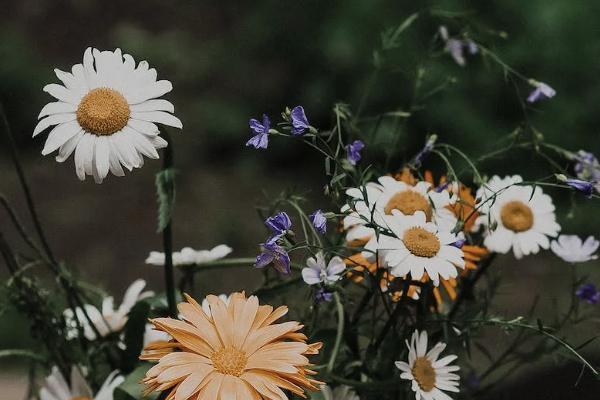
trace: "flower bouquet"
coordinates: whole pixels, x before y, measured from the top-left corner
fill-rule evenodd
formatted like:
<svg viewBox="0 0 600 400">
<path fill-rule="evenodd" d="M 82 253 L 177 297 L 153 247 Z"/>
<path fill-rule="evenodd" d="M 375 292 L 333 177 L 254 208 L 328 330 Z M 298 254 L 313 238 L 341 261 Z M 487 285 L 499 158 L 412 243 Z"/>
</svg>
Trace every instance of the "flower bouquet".
<svg viewBox="0 0 600 400">
<path fill-rule="evenodd" d="M 164 286 L 147 292 L 144 276 L 132 283 L 117 306 L 113 296 L 101 296 L 54 253 L 41 224 L 9 124 L 10 117 L 3 113 L 2 128 L 24 193 L 34 232 L 28 232 L 8 198 L 0 197 L 12 224 L 1 229 L 15 229 L 28 251 L 17 251 L 0 231 L 0 249 L 7 269 L 6 298 L 27 318 L 37 345 L 29 349 L 1 349 L 2 357 L 21 357 L 31 363 L 30 397 L 45 400 L 130 400 L 143 398 L 177 400 L 280 400 L 298 398 L 335 400 L 484 398 L 519 367 L 552 355 L 580 370 L 579 379 L 598 379 L 598 363 L 588 358 L 588 350 L 598 332 L 589 332 L 585 341 L 572 342 L 568 336 L 574 326 L 597 317 L 598 288 L 579 273 L 576 264 L 595 259 L 599 241 L 561 232 L 561 222 L 570 211 L 555 205 L 553 197 L 569 191 L 574 202 L 597 201 L 600 184 L 600 165 L 592 153 L 563 149 L 547 141 L 527 120 L 527 112 L 557 95 L 548 84 L 523 76 L 469 31 L 440 27 L 431 32 L 430 62 L 455 62 L 460 69 L 479 57 L 500 68 L 518 90 L 516 96 L 526 118 L 487 154 L 484 148 L 475 158 L 445 140 L 443 132 L 420 132 L 421 150 L 405 157 L 399 130 L 452 81 L 431 79 L 422 67 L 415 66 L 413 101 L 398 110 L 381 103 L 376 114 L 364 116 L 370 86 L 357 104 L 336 103 L 331 107 L 331 126 L 313 126 L 308 105 L 283 108 L 281 115 L 249 119 L 250 138 L 239 138 L 259 158 L 273 140 L 287 140 L 315 151 L 323 163 L 323 201 L 317 209 L 308 209 L 310 196 L 290 190 L 271 197 L 258 208 L 266 235 L 257 244 L 257 254 L 233 258 L 227 244 L 203 251 L 174 245 L 172 231 L 176 176 L 171 129 L 184 129 L 172 103 L 165 98 L 174 87 L 169 80 L 158 80 L 157 70 L 119 50 L 85 49 L 83 60 L 66 71 L 55 70 L 58 81 L 42 89 L 55 99 L 42 108 L 33 137 L 48 131 L 41 154 L 54 156 L 60 164 L 72 159 L 77 177 L 101 183 L 110 175 L 121 177 L 144 165 L 145 158 L 163 160 L 156 178 L 158 229 L 163 238 L 163 251 L 150 251 L 145 263 L 164 268 Z M 524 304 L 517 315 L 503 315 L 493 310 L 502 272 L 497 260 L 532 259 L 548 249 L 572 268 L 572 282 L 564 282 L 563 294 L 571 305 L 550 322 L 535 317 L 535 308 Z M 389 67 L 387 56 L 399 47 L 405 33 L 420 20 L 442 18 L 429 10 L 414 14 L 384 33 L 373 57 L 375 79 Z M 198 292 L 193 285 L 209 270 L 225 271 L 241 267 L 264 278 L 258 288 L 235 280 L 231 293 Z M 548 173 L 540 177 L 524 171 L 503 177 L 485 168 L 487 159 L 501 159 L 514 150 L 535 155 Z M 44 266 L 54 279 L 45 281 L 32 266 Z M 385 152 L 377 151 L 379 131 L 386 130 Z M 530 88 L 530 95 L 519 97 L 521 89 Z"/>
</svg>

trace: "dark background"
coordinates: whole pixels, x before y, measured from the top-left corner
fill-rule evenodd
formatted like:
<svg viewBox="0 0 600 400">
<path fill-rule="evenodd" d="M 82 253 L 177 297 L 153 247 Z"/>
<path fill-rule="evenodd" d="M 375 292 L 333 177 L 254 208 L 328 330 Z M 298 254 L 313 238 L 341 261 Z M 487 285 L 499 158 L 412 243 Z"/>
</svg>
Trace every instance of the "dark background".
<svg viewBox="0 0 600 400">
<path fill-rule="evenodd" d="M 376 79 L 363 115 L 403 109 L 409 105 L 417 64 L 427 70 L 426 89 L 453 77 L 455 82 L 429 100 L 426 109 L 418 111 L 403 129 L 389 169 L 396 169 L 420 148 L 427 133 L 437 133 L 442 141 L 453 144 L 474 157 L 493 150 L 525 118 L 520 103 L 530 89 L 524 82 L 507 80 L 498 66 L 475 55 L 464 69 L 456 65 L 447 54 L 428 55 L 439 24 L 445 23 L 453 34 L 466 31 L 523 74 L 549 83 L 559 93 L 554 99 L 527 109 L 526 118 L 548 141 L 572 150 L 583 148 L 599 153 L 598 135 L 600 92 L 600 2 L 566 0 L 496 1 L 293 1 L 225 2 L 148 0 L 141 2 L 0 0 L 0 96 L 17 139 L 42 219 L 56 253 L 88 281 L 106 289 L 118 297 L 134 278 L 145 277 L 153 290 L 161 291 L 161 270 L 143 264 L 148 251 L 161 249 L 156 229 L 154 174 L 160 167 L 160 161 L 148 161 L 144 167 L 123 178 L 110 177 L 101 185 L 76 180 L 72 159 L 62 164 L 40 154 L 45 135 L 30 139 L 40 108 L 51 99 L 41 89 L 45 84 L 57 81 L 52 68 L 66 70 L 81 60 L 86 46 L 108 49 L 118 47 L 159 70 L 159 79 L 170 79 L 175 89 L 165 97 L 174 103 L 185 128 L 173 134 L 177 166 L 179 170 L 174 232 L 176 247 L 210 248 L 223 242 L 233 247 L 235 256 L 253 256 L 265 230 L 254 208 L 288 187 L 308 194 L 314 205 L 327 209 L 320 192 L 324 182 L 321 158 L 301 146 L 285 140 L 272 140 L 268 151 L 254 151 L 243 146 L 249 135 L 248 118 L 266 113 L 275 118 L 285 106 L 304 105 L 312 125 L 325 129 L 331 126 L 331 107 L 340 100 L 356 108 L 373 71 L 372 53 L 380 44 L 380 32 L 401 23 L 408 15 L 425 7 L 464 12 L 462 19 L 423 18 L 403 35 L 400 47 L 386 55 L 386 70 Z M 510 256 L 500 259 L 504 285 L 498 297 L 497 312 L 510 317 L 524 314 L 536 293 L 541 294 L 541 316 L 553 314 L 553 299 L 569 297 L 569 268 L 549 254 L 516 262 Z M 506 386 L 524 384 L 509 398 L 580 398 L 600 385 L 586 379 L 579 389 L 571 388 L 579 371 L 574 364 L 564 371 L 555 369 L 557 359 L 547 358 L 545 363 L 534 364 Z M 551 190 L 559 206 L 558 217 L 565 233 L 597 234 L 597 204 Z M 514 150 L 501 161 L 493 160 L 480 165 L 486 174 L 520 174 L 532 180 L 550 174 L 548 165 L 530 152 Z M 199 292 L 252 288 L 260 277 L 241 267 L 225 277 L 217 273 L 203 277 Z M 23 201 L 4 141 L 0 147 L 0 188 L 25 218 Z M 22 347 L 27 327 L 8 310 L 0 322 L 1 347 Z M 366 150 L 367 161 L 381 158 L 390 142 L 391 122 L 385 122 L 375 144 Z M 582 341 L 591 332 L 600 332 L 599 311 L 594 321 L 569 333 Z M 590 280 L 600 284 L 599 263 L 593 262 L 577 267 L 580 275 L 591 274 Z M 0 222 L 8 230 L 7 220 L 2 214 Z"/>
</svg>

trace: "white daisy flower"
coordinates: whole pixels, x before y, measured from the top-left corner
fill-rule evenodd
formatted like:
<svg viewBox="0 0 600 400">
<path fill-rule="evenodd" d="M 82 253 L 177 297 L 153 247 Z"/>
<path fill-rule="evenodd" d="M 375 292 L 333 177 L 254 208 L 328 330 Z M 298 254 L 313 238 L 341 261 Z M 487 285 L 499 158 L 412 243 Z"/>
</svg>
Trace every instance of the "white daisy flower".
<svg viewBox="0 0 600 400">
<path fill-rule="evenodd" d="M 233 250 L 228 246 L 223 244 L 217 246 L 210 250 L 195 250 L 189 247 L 184 248 L 178 252 L 173 252 L 172 257 L 174 266 L 198 265 L 215 261 L 223 258 L 230 254 Z M 165 255 L 161 252 L 151 251 L 145 262 L 147 264 L 159 266 L 164 266 L 165 260 Z"/>
<path fill-rule="evenodd" d="M 392 214 L 385 217 L 386 225 L 396 237 L 381 234 L 378 239 L 374 237 L 364 248 L 372 254 L 377 251 L 382 259 L 385 266 L 391 269 L 390 273 L 397 277 L 403 277 L 410 273 L 413 280 L 420 280 L 425 271 L 436 287 L 439 283 L 439 277 L 446 279 L 457 277 L 457 268 L 464 268 L 465 264 L 463 251 L 453 245 L 458 239 L 457 235 L 453 234 L 447 227 L 439 226 L 432 222 L 427 222 L 425 212 L 417 211 L 412 215 L 403 215 L 399 210 L 392 210 Z"/>
<path fill-rule="evenodd" d="M 593 236 L 589 236 L 584 243 L 581 238 L 576 235 L 560 235 L 557 240 L 551 241 L 551 249 L 556 255 L 565 261 L 571 263 L 581 263 L 597 259 L 599 256 L 594 254 L 597 250 L 600 244 Z"/>
<path fill-rule="evenodd" d="M 401 372 L 400 378 L 412 381 L 412 390 L 415 392 L 416 400 L 448 400 L 452 399 L 443 391 L 459 392 L 459 375 L 454 373 L 460 369 L 459 366 L 448 365 L 458 357 L 455 355 L 451 355 L 438 359 L 441 353 L 445 349 L 446 344 L 439 342 L 427 353 L 427 347 L 428 337 L 425 331 L 421 332 L 415 331 L 412 336 L 410 343 L 406 343 L 409 350 L 408 359 L 408 363 L 399 361 L 394 364 Z"/>
<path fill-rule="evenodd" d="M 204 312 L 208 317 L 212 317 L 211 309 L 210 308 L 210 304 L 206 298 L 204 298 L 201 305 Z M 227 305 L 229 305 L 231 295 L 221 294 L 217 296 L 217 297 Z"/>
<path fill-rule="evenodd" d="M 325 400 L 360 400 L 359 396 L 357 395 L 351 387 L 345 385 L 341 385 L 337 387 L 333 390 L 327 385 L 323 385 L 321 388 L 321 392 Z"/>
<path fill-rule="evenodd" d="M 350 242 L 356 240 L 368 241 L 375 233 L 374 229 L 366 226 L 371 221 L 383 227 L 385 215 L 391 215 L 392 210 L 397 210 L 406 215 L 412 215 L 417 211 L 425 212 L 428 221 L 432 221 L 439 225 L 448 226 L 451 230 L 456 224 L 457 220 L 455 214 L 447 207 L 455 203 L 455 199 L 446 189 L 439 192 L 432 190 L 430 182 L 420 181 L 413 186 L 390 176 L 383 176 L 378 179 L 378 183 L 370 182 L 363 189 L 355 188 L 348 189 L 346 193 L 352 200 L 350 204 L 345 205 L 341 211 L 348 214 L 344 219 L 344 228 L 348 230 L 346 240 Z"/>
<path fill-rule="evenodd" d="M 42 89 L 58 100 L 43 107 L 38 118 L 42 118 L 34 129 L 34 137 L 51 126 L 55 126 L 48 136 L 41 154 L 46 155 L 58 150 L 57 162 L 65 162 L 74 151 L 76 175 L 83 181 L 86 175 L 91 175 L 97 183 L 101 183 L 109 171 L 117 176 L 125 175 L 122 166 L 129 170 L 143 166 L 143 156 L 155 159 L 159 158 L 157 150 L 167 146 L 167 142 L 159 136 L 158 123 L 182 129 L 182 122 L 173 115 L 174 107 L 169 101 L 157 98 L 172 90 L 172 83 L 166 80 L 157 80 L 157 71 L 142 60 L 137 67 L 131 55 L 122 53 L 119 48 L 113 52 L 87 48 L 84 54 L 83 63 L 74 65 L 69 73 L 55 69 L 56 74 L 63 84 L 49 84 Z"/>
<path fill-rule="evenodd" d="M 146 282 L 140 279 L 133 282 L 126 291 L 122 302 L 118 309 L 114 309 L 114 300 L 112 296 L 104 298 L 101 311 L 93 305 L 87 304 L 84 307 L 91 321 L 101 336 L 103 337 L 113 332 L 117 332 L 123 329 L 128 319 L 128 315 L 130 311 L 137 302 L 154 294 L 150 291 L 143 292 Z M 96 336 L 94 329 L 90 326 L 89 322 L 81 308 L 77 308 L 76 311 L 77 318 L 80 322 L 83 328 L 85 337 L 89 340 L 95 340 Z M 66 309 L 64 314 L 67 324 L 70 328 L 68 334 L 70 339 L 77 337 L 78 333 L 77 329 L 77 325 L 71 309 Z"/>
<path fill-rule="evenodd" d="M 46 379 L 45 385 L 41 389 L 39 394 L 40 400 L 113 400 L 113 391 L 126 379 L 122 376 L 117 371 L 113 371 L 106 379 L 99 390 L 95 395 L 77 367 L 72 367 L 70 381 L 70 386 L 57 367 L 53 367 L 51 373 Z"/>
<path fill-rule="evenodd" d="M 341 274 L 345 271 L 346 266 L 343 260 L 337 256 L 332 258 L 327 265 L 326 261 L 322 252 L 317 252 L 316 258 L 312 257 L 308 258 L 306 263 L 308 268 L 302 268 L 302 276 L 305 282 L 309 285 L 313 285 L 321 283 L 328 284 L 333 284 L 341 278 Z"/>
<path fill-rule="evenodd" d="M 486 229 L 486 236 L 484 244 L 490 251 L 506 254 L 512 249 L 517 260 L 526 255 L 539 253 L 540 248 L 547 249 L 551 246 L 548 238 L 557 236 L 561 228 L 556 221 L 555 210 L 551 197 L 544 193 L 540 187 L 525 186 L 517 185 L 523 181 L 520 176 L 516 175 L 512 177 L 508 176 L 503 179 L 497 176 L 492 177 L 487 184 L 480 188 L 477 193 L 477 198 L 481 199 L 480 215 L 476 221 L 476 226 L 483 225 Z M 491 231 L 490 224 L 498 225 Z"/>
</svg>

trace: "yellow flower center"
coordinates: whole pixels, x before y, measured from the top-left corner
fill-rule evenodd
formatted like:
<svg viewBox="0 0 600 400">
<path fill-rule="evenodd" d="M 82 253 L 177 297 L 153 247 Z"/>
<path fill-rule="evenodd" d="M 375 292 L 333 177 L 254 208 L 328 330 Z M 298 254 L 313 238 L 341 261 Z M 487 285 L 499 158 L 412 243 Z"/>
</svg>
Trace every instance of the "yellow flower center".
<svg viewBox="0 0 600 400">
<path fill-rule="evenodd" d="M 384 209 L 386 214 L 391 215 L 393 210 L 396 209 L 407 215 L 412 215 L 417 211 L 422 211 L 426 214 L 427 221 L 430 221 L 432 216 L 432 208 L 428 199 L 419 193 L 411 190 L 404 190 L 393 195 L 389 200 Z"/>
<path fill-rule="evenodd" d="M 247 358 L 246 353 L 231 346 L 227 346 L 212 354 L 211 359 L 214 367 L 219 373 L 236 376 L 240 376 L 243 372 L 247 363 Z"/>
<path fill-rule="evenodd" d="M 111 135 L 126 126 L 130 116 L 130 109 L 126 99 L 122 94 L 113 89 L 103 87 L 92 90 L 83 97 L 78 107 L 76 114 L 77 120 L 80 126 L 86 131 L 98 136 L 107 135 Z"/>
<path fill-rule="evenodd" d="M 431 362 L 425 357 L 418 357 L 415 361 L 413 367 L 411 371 L 420 388 L 425 392 L 430 392 L 435 386 L 436 374 Z"/>
<path fill-rule="evenodd" d="M 430 258 L 436 256 L 440 249 L 441 245 L 439 240 L 436 235 L 420 227 L 413 227 L 405 231 L 402 241 L 407 248 L 413 255 Z"/>
<path fill-rule="evenodd" d="M 526 204 L 520 201 L 515 200 L 507 203 L 502 207 L 500 215 L 503 224 L 506 228 L 515 232 L 521 232 L 529 230 L 533 226 L 534 220 L 534 216 L 530 207 Z"/>
</svg>

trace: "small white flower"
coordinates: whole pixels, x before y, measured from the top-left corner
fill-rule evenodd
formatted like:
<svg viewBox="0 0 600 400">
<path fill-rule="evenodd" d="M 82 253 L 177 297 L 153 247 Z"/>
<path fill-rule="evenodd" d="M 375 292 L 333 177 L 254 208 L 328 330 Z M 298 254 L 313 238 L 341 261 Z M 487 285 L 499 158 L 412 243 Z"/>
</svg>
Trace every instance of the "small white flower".
<svg viewBox="0 0 600 400">
<path fill-rule="evenodd" d="M 481 199 L 480 215 L 476 221 L 476 226 L 481 225 L 485 227 L 486 237 L 484 243 L 489 250 L 504 254 L 508 253 L 512 249 L 517 260 L 526 255 L 539 253 L 540 248 L 547 249 L 551 246 L 548 236 L 553 237 L 557 236 L 560 230 L 560 225 L 556 222 L 555 209 L 551 197 L 544 193 L 540 187 L 516 185 L 523 181 L 520 176 L 516 175 L 512 177 L 508 176 L 503 179 L 497 176 L 492 177 L 489 182 L 479 189 L 477 193 L 477 198 Z M 498 225 L 493 230 L 491 225 Z"/>
<path fill-rule="evenodd" d="M 581 238 L 576 235 L 560 235 L 557 240 L 552 241 L 551 246 L 552 251 L 559 257 L 565 261 L 571 263 L 580 263 L 596 259 L 599 257 L 594 254 L 600 245 L 600 242 L 590 235 L 583 243 Z"/>
<path fill-rule="evenodd" d="M 443 391 L 459 392 L 459 376 L 453 372 L 460 370 L 459 366 L 448 365 L 458 357 L 455 355 L 451 355 L 438 359 L 441 353 L 445 349 L 446 344 L 439 342 L 427 353 L 427 347 L 428 337 L 425 331 L 421 332 L 415 331 L 412 336 L 410 343 L 406 343 L 409 350 L 408 359 L 408 363 L 399 361 L 394 364 L 401 372 L 400 378 L 412 381 L 412 390 L 415 392 L 416 400 L 448 400 L 451 398 Z"/>
<path fill-rule="evenodd" d="M 57 162 L 65 162 L 74 151 L 76 175 L 83 181 L 87 175 L 92 175 L 97 183 L 101 183 L 109 171 L 117 176 L 124 176 L 123 167 L 130 170 L 143 166 L 143 156 L 155 159 L 159 158 L 157 149 L 167 147 L 167 142 L 159 136 L 158 123 L 182 129 L 182 122 L 173 115 L 174 107 L 169 101 L 157 98 L 172 90 L 172 83 L 166 80 L 157 80 L 157 72 L 144 60 L 136 67 L 134 59 L 128 54 L 122 54 L 121 50 L 105 51 L 87 48 L 84 54 L 83 63 L 74 65 L 70 73 L 55 69 L 55 73 L 64 85 L 56 84 L 45 85 L 44 90 L 59 101 L 47 104 L 41 111 L 38 118 L 42 118 L 34 129 L 33 137 L 52 126 L 56 125 L 49 134 L 41 154 L 46 155 L 58 150 Z"/>
<path fill-rule="evenodd" d="M 189 247 L 184 248 L 178 252 L 173 252 L 172 257 L 174 266 L 198 265 L 218 260 L 223 258 L 230 254 L 233 250 L 228 246 L 223 244 L 217 246 L 210 250 L 195 250 Z M 161 252 L 151 251 L 145 262 L 147 264 L 159 266 L 164 266 L 165 260 L 165 255 Z"/>
<path fill-rule="evenodd" d="M 208 317 L 212 317 L 212 315 L 209 302 L 206 298 L 204 298 L 201 305 L 203 310 Z M 218 298 L 226 304 L 224 305 L 229 305 L 230 299 L 230 295 L 223 294 L 219 294 L 221 295 L 218 295 Z"/>
<path fill-rule="evenodd" d="M 313 285 L 321 283 L 328 284 L 333 284 L 341 278 L 341 274 L 345 271 L 346 266 L 343 260 L 337 256 L 332 258 L 327 265 L 326 261 L 322 252 L 318 252 L 315 257 L 317 258 L 311 257 L 306 261 L 307 267 L 302 269 L 302 276 L 305 282 L 309 285 Z"/>
<path fill-rule="evenodd" d="M 57 367 L 53 367 L 51 373 L 46 379 L 45 385 L 41 389 L 39 394 L 40 400 L 71 400 L 75 399 L 88 400 L 113 400 L 113 395 L 114 389 L 120 385 L 125 380 L 123 376 L 119 375 L 118 371 L 113 371 L 106 379 L 97 393 L 94 396 L 91 388 L 85 380 L 78 368 L 74 366 L 71 371 L 70 386 Z"/>
<path fill-rule="evenodd" d="M 359 396 L 354 392 L 351 387 L 345 385 L 341 385 L 332 390 L 328 385 L 324 385 L 321 387 L 321 391 L 325 400 L 360 400 Z"/>
<path fill-rule="evenodd" d="M 417 211 L 412 215 L 403 215 L 399 210 L 393 210 L 391 215 L 385 216 L 386 225 L 396 237 L 381 234 L 377 240 L 376 236 L 365 245 L 365 249 L 372 254 L 378 252 L 383 260 L 385 266 L 391 268 L 391 274 L 397 277 L 403 277 L 410 273 L 413 280 L 420 280 L 425 272 L 437 287 L 440 275 L 443 279 L 455 278 L 457 274 L 457 268 L 464 268 L 465 264 L 463 251 L 453 245 L 459 238 L 451 232 L 446 225 L 439 226 L 431 222 L 427 222 L 425 214 L 421 211 Z"/>
<path fill-rule="evenodd" d="M 146 282 L 140 279 L 132 283 L 125 293 L 123 300 L 118 309 L 114 309 L 114 300 L 112 296 L 104 298 L 101 311 L 95 306 L 89 304 L 83 305 L 90 319 L 102 337 L 103 337 L 113 332 L 117 332 L 123 329 L 128 319 L 128 315 L 130 311 L 137 302 L 145 298 L 152 296 L 153 292 L 149 291 L 143 292 Z M 96 335 L 84 313 L 81 308 L 77 308 L 76 311 L 77 318 L 80 322 L 84 330 L 85 337 L 89 340 L 96 340 Z M 68 309 L 63 312 L 69 329 L 68 335 L 71 339 L 77 337 L 78 333 L 72 310 Z"/>
<path fill-rule="evenodd" d="M 356 240 L 367 241 L 374 236 L 375 230 L 367 225 L 372 222 L 380 226 L 385 226 L 384 220 L 386 215 L 391 215 L 392 210 L 397 210 L 406 215 L 413 215 L 417 210 L 425 213 L 428 221 L 453 228 L 457 221 L 455 214 L 447 207 L 455 203 L 456 199 L 446 189 L 439 192 L 432 190 L 430 182 L 420 181 L 411 185 L 390 176 L 383 176 L 378 179 L 378 183 L 370 182 L 363 189 L 351 188 L 345 192 L 352 201 L 344 206 L 341 211 L 348 214 L 343 220 L 344 228 L 348 230 L 346 240 L 350 242 Z"/>
</svg>

